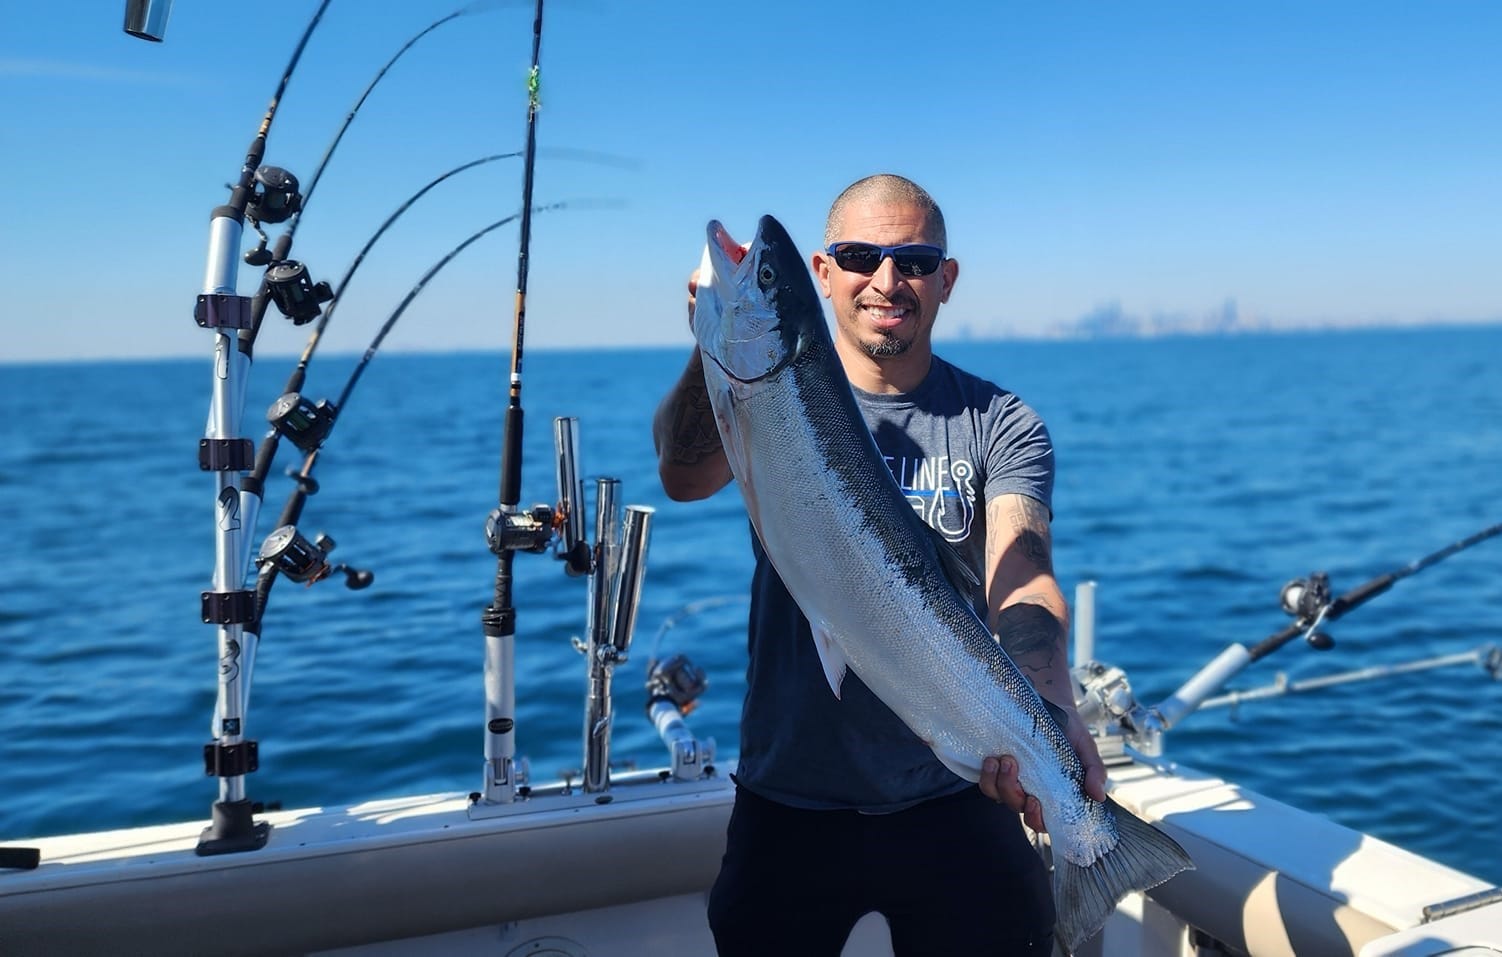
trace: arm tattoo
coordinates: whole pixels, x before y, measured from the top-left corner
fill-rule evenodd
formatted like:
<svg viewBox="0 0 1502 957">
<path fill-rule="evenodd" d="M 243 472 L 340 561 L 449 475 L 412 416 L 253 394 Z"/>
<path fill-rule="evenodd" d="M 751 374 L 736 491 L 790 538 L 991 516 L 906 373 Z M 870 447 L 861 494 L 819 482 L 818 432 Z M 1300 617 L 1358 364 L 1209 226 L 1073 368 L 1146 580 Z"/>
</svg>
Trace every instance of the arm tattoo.
<svg viewBox="0 0 1502 957">
<path fill-rule="evenodd" d="M 1017 541 L 1029 561 L 1039 570 L 1051 575 L 1053 571 L 1049 541 L 1049 527 L 1047 510 L 1037 501 L 1029 497 L 1019 495 L 1008 516 Z"/>
<path fill-rule="evenodd" d="M 680 385 L 671 425 L 671 447 L 668 460 L 676 465 L 693 465 L 722 450 L 722 441 L 715 420 L 712 404 L 703 377 L 703 372 L 696 355 L 695 365 L 686 372 Z"/>
<path fill-rule="evenodd" d="M 1052 683 L 1051 671 L 1063 647 L 1061 626 L 1059 621 L 1045 605 L 1028 600 L 1042 596 L 1030 596 L 1001 610 L 997 616 L 997 637 L 1003 649 L 1016 664 L 1030 674 L 1036 684 L 1041 680 L 1045 686 Z"/>
</svg>

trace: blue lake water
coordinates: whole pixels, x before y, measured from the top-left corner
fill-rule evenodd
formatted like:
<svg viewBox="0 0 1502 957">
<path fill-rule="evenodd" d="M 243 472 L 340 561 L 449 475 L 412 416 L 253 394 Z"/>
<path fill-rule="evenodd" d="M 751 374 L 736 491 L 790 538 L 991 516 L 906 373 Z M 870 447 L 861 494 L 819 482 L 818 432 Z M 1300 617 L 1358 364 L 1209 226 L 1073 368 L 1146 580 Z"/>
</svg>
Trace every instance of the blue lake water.
<svg viewBox="0 0 1502 957">
<path fill-rule="evenodd" d="M 1124 341 L 942 344 L 941 354 L 1020 393 L 1049 423 L 1058 451 L 1055 564 L 1067 594 L 1082 580 L 1099 582 L 1099 657 L 1126 668 L 1141 699 L 1158 701 L 1229 642 L 1252 643 L 1284 626 L 1277 593 L 1286 580 L 1324 569 L 1338 593 L 1502 520 L 1502 327 Z M 0 840 L 205 817 L 217 790 L 201 771 L 217 677 L 215 630 L 199 621 L 199 596 L 213 572 L 213 482 L 195 464 L 211 378 L 207 354 L 202 361 L 0 366 L 0 524 L 7 544 L 0 567 Z M 482 758 L 481 609 L 490 601 L 495 562 L 483 543 L 483 520 L 495 503 L 508 356 L 378 356 L 343 414 L 317 470 L 324 490 L 309 502 L 301 526 L 336 538 L 335 558 L 376 571 L 369 591 L 279 584 L 267 612 L 247 726 L 260 745 L 261 770 L 248 779 L 251 798 L 292 807 L 479 787 Z M 1502 687 L 1478 669 L 1457 667 L 1197 714 L 1167 738 L 1169 756 L 1501 882 Z M 686 350 L 527 353 L 525 504 L 553 499 L 551 417 L 579 415 L 584 474 L 620 477 L 626 501 L 658 507 L 633 658 L 617 672 L 616 758 L 650 764 L 665 756 L 642 712 L 644 665 L 660 631 L 662 653 L 689 652 L 712 681 L 692 726 L 733 755 L 743 678 L 748 528 L 733 489 L 699 504 L 668 503 L 656 483 L 648 423 L 657 399 L 680 370 Z M 1238 688 L 1405 660 L 1502 643 L 1502 539 L 1492 539 L 1406 580 L 1329 629 L 1338 645 L 1323 655 L 1296 643 L 1242 675 Z M 585 665 L 568 640 L 583 631 L 586 588 L 546 555 L 517 557 L 518 747 L 539 779 L 578 766 Z M 254 369 L 245 434 L 257 440 L 290 362 L 263 358 Z M 315 359 L 306 393 L 337 395 L 354 359 Z M 256 541 L 269 530 L 289 488 L 281 476 L 271 484 Z"/>
</svg>

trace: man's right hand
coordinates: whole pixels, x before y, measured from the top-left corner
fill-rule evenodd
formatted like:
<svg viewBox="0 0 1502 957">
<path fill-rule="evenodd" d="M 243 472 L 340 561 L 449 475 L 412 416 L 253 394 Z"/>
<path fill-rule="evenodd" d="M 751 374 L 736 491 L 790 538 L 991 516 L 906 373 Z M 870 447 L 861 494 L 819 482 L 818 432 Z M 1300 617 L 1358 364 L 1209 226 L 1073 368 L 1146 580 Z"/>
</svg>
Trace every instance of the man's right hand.
<svg viewBox="0 0 1502 957">
<path fill-rule="evenodd" d="M 1046 831 L 1040 803 L 1037 798 L 1026 793 L 1019 782 L 1016 759 L 1009 756 L 987 757 L 983 762 L 979 786 L 984 795 L 1015 812 L 1022 814 L 1026 825 L 1035 832 Z"/>
</svg>

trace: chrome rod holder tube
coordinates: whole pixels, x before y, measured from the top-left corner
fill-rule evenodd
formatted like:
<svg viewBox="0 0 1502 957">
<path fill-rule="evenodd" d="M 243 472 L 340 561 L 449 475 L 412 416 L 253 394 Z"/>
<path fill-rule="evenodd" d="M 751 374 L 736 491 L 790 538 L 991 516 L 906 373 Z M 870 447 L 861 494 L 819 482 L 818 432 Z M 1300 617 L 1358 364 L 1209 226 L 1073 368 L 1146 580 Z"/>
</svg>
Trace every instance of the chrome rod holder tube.
<svg viewBox="0 0 1502 957">
<path fill-rule="evenodd" d="M 618 580 L 618 567 L 620 559 L 621 531 L 620 480 L 613 478 L 599 478 L 596 482 L 594 568 L 589 588 L 590 605 L 588 613 L 588 647 L 592 655 L 596 648 L 611 645 L 613 633 L 614 590 Z"/>
<path fill-rule="evenodd" d="M 583 647 L 587 660 L 588 685 L 583 732 L 582 788 L 587 793 L 598 793 L 609 788 L 609 745 L 612 720 L 611 703 L 611 686 L 614 661 L 613 621 L 620 554 L 620 481 L 613 478 L 598 478 L 596 486 L 594 566 L 589 585 L 589 602 L 586 626 L 587 637 Z"/>
<path fill-rule="evenodd" d="M 622 537 L 620 560 L 618 564 L 614 608 L 612 615 L 612 646 L 618 662 L 625 660 L 632 639 L 645 571 L 646 556 L 652 518 L 656 510 L 648 506 L 633 505 L 627 506 Z"/>
<path fill-rule="evenodd" d="M 556 557 L 567 562 L 566 571 L 571 575 L 581 575 L 590 573 L 592 562 L 586 534 L 584 507 L 585 498 L 583 482 L 578 473 L 579 448 L 577 417 L 557 417 L 554 421 L 555 446 L 557 458 L 557 479 L 559 527 L 559 539 L 555 547 Z"/>
<path fill-rule="evenodd" d="M 1078 584 L 1075 590 L 1073 668 L 1085 665 L 1094 660 L 1095 654 L 1096 622 L 1096 582 L 1086 581 Z"/>
<path fill-rule="evenodd" d="M 125 7 L 124 29 L 128 34 L 148 41 L 161 42 L 164 38 L 174 0 L 127 0 Z"/>
</svg>

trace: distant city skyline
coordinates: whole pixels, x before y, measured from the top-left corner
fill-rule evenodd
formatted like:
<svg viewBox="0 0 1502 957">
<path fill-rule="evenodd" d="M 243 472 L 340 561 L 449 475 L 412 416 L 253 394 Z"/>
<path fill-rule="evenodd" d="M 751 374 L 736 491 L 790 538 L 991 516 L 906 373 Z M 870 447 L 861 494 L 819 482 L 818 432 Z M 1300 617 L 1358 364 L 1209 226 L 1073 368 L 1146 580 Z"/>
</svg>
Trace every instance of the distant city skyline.
<svg viewBox="0 0 1502 957">
<path fill-rule="evenodd" d="M 533 220 L 526 341 L 532 346 L 689 344 L 682 297 L 711 217 L 742 237 L 771 212 L 809 253 L 821 237 L 827 203 L 849 181 L 874 171 L 902 172 L 928 188 L 944 208 L 961 277 L 936 334 L 957 339 L 1502 321 L 1502 125 L 1496 122 L 1502 6 L 1473 0 L 1437 5 L 1385 3 L 1254 6 L 954 3 L 928 15 L 880 4 L 845 17 L 782 0 L 757 7 L 550 1 L 544 22 L 536 202 L 569 204 Z M 247 21 L 232 4 L 177 4 L 164 44 L 146 44 L 121 32 L 123 4 L 62 0 L 13 11 L 0 42 L 0 76 L 9 112 L 0 136 L 0 249 L 11 278 L 0 314 L 0 360 L 204 355 L 209 344 L 190 316 L 203 280 L 209 211 L 222 202 L 314 1 L 284 4 L 276 21 Z M 402 57 L 367 100 L 315 192 L 293 250 L 318 279 L 338 280 L 360 247 L 396 206 L 445 169 L 523 146 L 532 3 L 502 0 L 436 29 Z M 334 130 L 378 69 L 409 39 L 455 5 L 334 0 L 309 44 L 273 123 L 266 159 L 308 181 Z M 522 164 L 507 159 L 455 176 L 418 202 L 371 252 L 330 323 L 325 350 L 357 353 L 427 269 L 476 230 L 519 205 Z M 468 249 L 428 284 L 383 349 L 431 351 L 508 348 L 517 271 L 517 230 L 505 226 Z M 264 354 L 296 353 L 307 333 L 277 319 L 262 331 Z M 253 293 L 260 271 L 242 267 L 237 291 Z"/>
</svg>

